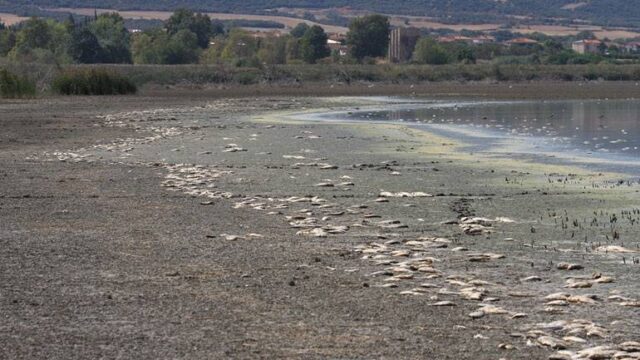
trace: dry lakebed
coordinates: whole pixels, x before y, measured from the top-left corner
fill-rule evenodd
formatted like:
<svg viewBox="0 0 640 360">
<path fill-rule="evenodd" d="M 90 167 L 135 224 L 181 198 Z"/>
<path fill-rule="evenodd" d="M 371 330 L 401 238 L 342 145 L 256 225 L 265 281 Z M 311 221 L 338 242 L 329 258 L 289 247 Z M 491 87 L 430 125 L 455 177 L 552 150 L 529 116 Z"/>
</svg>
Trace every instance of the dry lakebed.
<svg viewBox="0 0 640 360">
<path fill-rule="evenodd" d="M 411 101 L 502 98 L 520 90 L 539 102 L 542 94 L 517 88 L 492 94 L 492 86 L 473 88 L 466 93 L 428 94 L 421 98 L 252 96 L 231 98 L 170 91 L 118 98 L 48 98 L 0 103 L 0 358 L 5 359 L 187 359 L 240 358 L 366 359 L 375 358 L 474 359 L 640 359 L 640 192 L 639 174 L 630 157 L 621 171 L 554 159 L 468 149 L 464 137 L 452 137 L 402 122 L 321 120 L 309 114 L 350 113 L 404 106 Z M 616 95 L 603 89 L 601 101 Z M 637 97 L 638 89 L 616 98 Z"/>
</svg>

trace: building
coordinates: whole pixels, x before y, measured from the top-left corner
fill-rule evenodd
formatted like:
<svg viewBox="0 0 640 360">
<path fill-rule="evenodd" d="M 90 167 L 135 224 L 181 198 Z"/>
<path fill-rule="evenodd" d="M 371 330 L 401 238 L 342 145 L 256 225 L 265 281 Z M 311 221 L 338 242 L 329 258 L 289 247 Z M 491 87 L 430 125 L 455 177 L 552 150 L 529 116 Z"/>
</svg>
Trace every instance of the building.
<svg viewBox="0 0 640 360">
<path fill-rule="evenodd" d="M 450 35 L 446 36 L 442 36 L 437 38 L 438 43 L 453 43 L 460 42 L 471 43 L 472 39 L 469 37 L 458 35 Z"/>
<path fill-rule="evenodd" d="M 393 63 L 403 63 L 409 61 L 411 58 L 417 42 L 420 37 L 420 33 L 419 29 L 412 27 L 406 28 L 402 27 L 393 29 L 390 34 L 389 49 L 388 48 L 389 61 Z"/>
<path fill-rule="evenodd" d="M 506 41 L 505 43 L 510 46 L 531 46 L 539 44 L 539 42 L 535 40 L 523 37 L 518 37 L 520 38 L 516 38 Z"/>
<path fill-rule="evenodd" d="M 247 30 L 248 35 L 249 35 L 254 38 L 258 39 L 259 38 L 268 38 L 279 37 L 283 36 L 283 35 L 282 31 L 278 30 L 274 30 L 268 29 L 270 30 Z"/>
<path fill-rule="evenodd" d="M 583 54 L 599 54 L 603 51 L 601 51 L 602 42 L 598 40 L 592 39 L 594 40 L 589 39 L 577 41 L 572 43 L 572 50 L 578 53 Z"/>
<path fill-rule="evenodd" d="M 475 45 L 478 45 L 491 43 L 495 43 L 496 40 L 495 37 L 486 35 L 480 35 L 482 36 L 478 36 L 471 38 L 471 42 Z"/>
<path fill-rule="evenodd" d="M 639 53 L 640 51 L 640 42 L 634 41 L 636 42 L 631 42 L 625 43 L 622 47 L 623 50 L 628 53 Z"/>
<path fill-rule="evenodd" d="M 495 42 L 495 38 L 491 36 L 481 35 L 483 36 L 470 37 L 458 35 L 451 35 L 447 36 L 442 36 L 437 38 L 438 43 L 449 43 L 462 42 L 466 43 L 470 45 L 478 45 Z"/>
<path fill-rule="evenodd" d="M 332 52 L 337 54 L 340 56 L 344 56 L 348 55 L 348 46 L 345 45 L 340 41 L 329 38 L 327 41 L 327 46 Z"/>
</svg>

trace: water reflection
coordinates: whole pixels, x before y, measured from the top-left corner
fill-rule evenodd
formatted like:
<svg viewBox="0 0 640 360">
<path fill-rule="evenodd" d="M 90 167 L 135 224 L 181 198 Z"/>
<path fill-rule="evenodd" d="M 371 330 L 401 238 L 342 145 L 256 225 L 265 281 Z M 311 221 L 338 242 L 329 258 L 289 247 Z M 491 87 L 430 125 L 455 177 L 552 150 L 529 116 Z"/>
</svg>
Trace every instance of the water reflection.
<svg viewBox="0 0 640 360">
<path fill-rule="evenodd" d="M 530 146 L 547 150 L 567 151 L 599 157 L 603 154 L 619 155 L 634 160 L 640 159 L 640 100 L 616 100 L 614 101 L 564 101 L 530 102 L 454 103 L 438 103 L 411 109 L 351 113 L 346 116 L 351 120 L 384 121 L 396 121 L 423 124 L 433 129 L 463 133 L 467 136 L 487 138 L 493 136 L 496 141 L 506 137 L 524 139 Z"/>
</svg>

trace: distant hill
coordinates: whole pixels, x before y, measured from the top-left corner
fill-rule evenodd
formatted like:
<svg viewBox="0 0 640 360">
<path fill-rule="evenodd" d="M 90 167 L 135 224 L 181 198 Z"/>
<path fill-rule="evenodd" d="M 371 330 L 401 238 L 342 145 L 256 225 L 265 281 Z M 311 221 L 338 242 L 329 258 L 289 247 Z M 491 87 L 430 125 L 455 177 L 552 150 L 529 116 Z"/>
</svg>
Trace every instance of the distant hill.
<svg viewBox="0 0 640 360">
<path fill-rule="evenodd" d="M 172 10 L 183 7 L 201 11 L 245 13 L 263 13 L 278 8 L 297 8 L 316 9 L 349 7 L 354 10 L 365 10 L 374 12 L 403 15 L 416 15 L 433 17 L 446 22 L 467 22 L 480 23 L 484 22 L 509 21 L 547 23 L 562 23 L 586 21 L 597 25 L 640 27 L 640 0 L 396 0 L 392 1 L 386 0 L 0 0 L 0 10 L 14 9 L 27 6 L 48 7 L 86 7 L 109 8 L 121 10 Z"/>
</svg>

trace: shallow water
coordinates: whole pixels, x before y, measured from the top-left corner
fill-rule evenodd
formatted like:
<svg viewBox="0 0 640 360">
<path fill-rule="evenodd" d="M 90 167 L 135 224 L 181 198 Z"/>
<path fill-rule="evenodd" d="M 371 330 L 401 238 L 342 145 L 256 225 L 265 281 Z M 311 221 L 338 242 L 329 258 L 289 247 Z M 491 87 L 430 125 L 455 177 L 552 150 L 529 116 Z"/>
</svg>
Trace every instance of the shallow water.
<svg viewBox="0 0 640 360">
<path fill-rule="evenodd" d="M 544 157 L 545 161 L 581 163 L 588 168 L 619 171 L 640 175 L 640 100 L 596 100 L 590 101 L 530 101 L 508 102 L 436 102 L 407 104 L 383 110 L 361 111 L 329 115 L 334 119 L 383 122 L 401 122 L 411 124 L 438 134 L 455 138 L 461 138 L 470 146 L 465 150 L 493 155 L 506 155 L 524 157 Z"/>
</svg>

